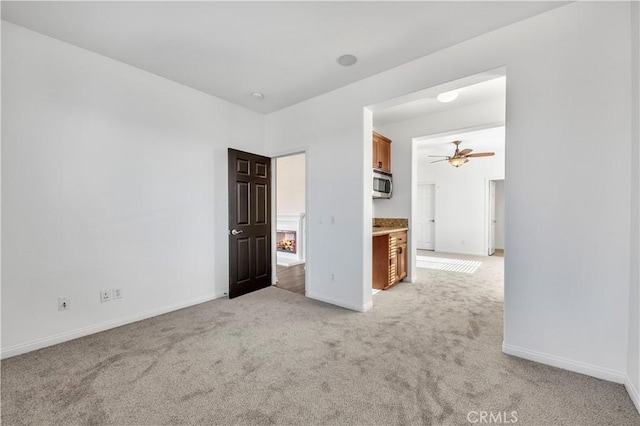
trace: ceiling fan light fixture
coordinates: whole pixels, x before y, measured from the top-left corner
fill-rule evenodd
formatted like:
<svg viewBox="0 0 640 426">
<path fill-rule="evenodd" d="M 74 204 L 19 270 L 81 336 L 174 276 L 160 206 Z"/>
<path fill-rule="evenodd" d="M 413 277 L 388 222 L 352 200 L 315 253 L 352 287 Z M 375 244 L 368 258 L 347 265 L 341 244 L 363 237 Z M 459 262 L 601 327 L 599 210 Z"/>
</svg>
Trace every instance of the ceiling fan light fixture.
<svg viewBox="0 0 640 426">
<path fill-rule="evenodd" d="M 453 166 L 457 168 L 459 167 L 468 161 L 466 158 L 462 157 L 455 157 L 449 159 L 449 163 Z"/>
<path fill-rule="evenodd" d="M 453 101 L 457 98 L 459 94 L 457 90 L 452 91 L 440 93 L 437 97 L 437 100 L 442 103 L 448 103 Z"/>
</svg>

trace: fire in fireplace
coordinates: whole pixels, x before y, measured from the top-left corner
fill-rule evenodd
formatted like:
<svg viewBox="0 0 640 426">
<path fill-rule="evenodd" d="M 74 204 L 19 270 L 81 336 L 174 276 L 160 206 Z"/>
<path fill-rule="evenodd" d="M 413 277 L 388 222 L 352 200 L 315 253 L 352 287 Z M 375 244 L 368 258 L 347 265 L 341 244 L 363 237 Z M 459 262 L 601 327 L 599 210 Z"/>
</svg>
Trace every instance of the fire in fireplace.
<svg viewBox="0 0 640 426">
<path fill-rule="evenodd" d="M 279 251 L 291 253 L 297 253 L 296 235 L 297 231 L 277 231 L 276 235 L 277 249 Z"/>
</svg>

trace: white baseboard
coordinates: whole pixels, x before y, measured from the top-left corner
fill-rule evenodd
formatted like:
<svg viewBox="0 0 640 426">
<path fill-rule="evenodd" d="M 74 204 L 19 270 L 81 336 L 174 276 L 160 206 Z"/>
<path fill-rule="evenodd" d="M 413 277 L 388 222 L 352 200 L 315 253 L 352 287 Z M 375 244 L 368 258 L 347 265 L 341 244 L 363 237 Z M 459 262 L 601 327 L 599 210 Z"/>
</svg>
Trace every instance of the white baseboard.
<svg viewBox="0 0 640 426">
<path fill-rule="evenodd" d="M 567 370 L 622 384 L 625 383 L 626 375 L 624 372 L 617 371 L 585 363 L 531 350 L 510 345 L 503 343 L 502 350 L 505 354 L 511 355 L 533 361 Z"/>
<path fill-rule="evenodd" d="M 348 302 L 330 297 L 316 294 L 306 291 L 306 297 L 348 309 L 360 312 L 365 312 L 369 310 L 373 307 L 373 302 L 371 301 L 363 305 L 358 305 Z"/>
<path fill-rule="evenodd" d="M 225 297 L 224 293 L 220 294 L 211 294 L 176 304 L 167 306 L 128 316 L 119 318 L 101 323 L 38 339 L 6 348 L 2 348 L 0 352 L 0 359 L 3 359 L 22 354 L 75 339 L 146 319 L 213 300 L 218 298 Z"/>
<path fill-rule="evenodd" d="M 635 387 L 629 378 L 630 377 L 626 377 L 624 383 L 624 385 L 637 410 L 640 414 L 640 394 L 639 390 Z"/>
</svg>

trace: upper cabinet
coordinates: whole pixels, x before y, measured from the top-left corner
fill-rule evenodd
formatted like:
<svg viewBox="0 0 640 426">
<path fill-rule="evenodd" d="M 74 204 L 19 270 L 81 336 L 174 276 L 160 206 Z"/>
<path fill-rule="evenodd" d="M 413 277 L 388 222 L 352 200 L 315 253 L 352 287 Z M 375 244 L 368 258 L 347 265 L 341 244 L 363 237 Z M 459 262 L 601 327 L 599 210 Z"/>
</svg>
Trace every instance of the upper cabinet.
<svg viewBox="0 0 640 426">
<path fill-rule="evenodd" d="M 391 173 L 391 140 L 373 131 L 373 153 L 372 157 L 373 159 L 372 165 L 374 169 L 381 170 L 385 172 Z"/>
</svg>

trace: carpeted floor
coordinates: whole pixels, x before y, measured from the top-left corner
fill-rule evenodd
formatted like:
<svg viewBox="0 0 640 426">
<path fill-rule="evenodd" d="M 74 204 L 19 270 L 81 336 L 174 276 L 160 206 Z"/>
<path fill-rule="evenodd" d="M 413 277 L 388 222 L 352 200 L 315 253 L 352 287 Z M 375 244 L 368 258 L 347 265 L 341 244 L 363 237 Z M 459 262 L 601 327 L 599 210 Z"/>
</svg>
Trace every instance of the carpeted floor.
<svg viewBox="0 0 640 426">
<path fill-rule="evenodd" d="M 302 295 L 272 287 L 232 300 L 222 299 L 2 361 L 2 425 L 82 424 L 152 425 L 165 424 L 287 424 L 357 425 L 470 424 L 469 420 L 478 422 L 482 411 L 502 416 L 502 424 L 535 425 L 638 425 L 640 417 L 622 386 L 502 354 L 502 257 L 483 257 L 481 267 L 473 274 L 419 268 L 417 284 L 402 283 L 374 296 L 375 307 L 365 315 L 307 299 Z"/>
</svg>

